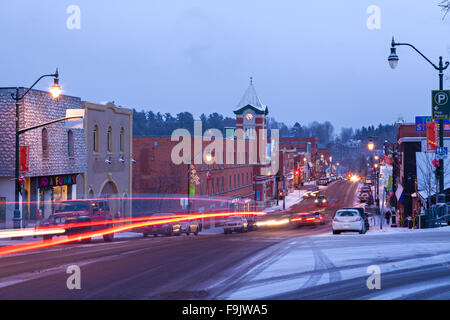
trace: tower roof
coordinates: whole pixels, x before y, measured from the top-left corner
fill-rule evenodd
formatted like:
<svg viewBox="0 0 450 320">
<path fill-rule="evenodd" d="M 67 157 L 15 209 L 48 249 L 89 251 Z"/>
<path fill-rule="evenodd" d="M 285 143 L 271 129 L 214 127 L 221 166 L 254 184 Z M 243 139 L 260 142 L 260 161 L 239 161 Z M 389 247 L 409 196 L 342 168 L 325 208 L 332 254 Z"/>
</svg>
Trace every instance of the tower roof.
<svg viewBox="0 0 450 320">
<path fill-rule="evenodd" d="M 250 77 L 250 82 L 249 86 L 242 97 L 239 103 L 234 111 L 235 114 L 239 114 L 247 107 L 252 107 L 253 110 L 258 113 L 262 113 L 267 114 L 267 106 L 263 104 L 257 94 L 255 89 L 253 85 L 253 79 L 254 78 Z"/>
</svg>

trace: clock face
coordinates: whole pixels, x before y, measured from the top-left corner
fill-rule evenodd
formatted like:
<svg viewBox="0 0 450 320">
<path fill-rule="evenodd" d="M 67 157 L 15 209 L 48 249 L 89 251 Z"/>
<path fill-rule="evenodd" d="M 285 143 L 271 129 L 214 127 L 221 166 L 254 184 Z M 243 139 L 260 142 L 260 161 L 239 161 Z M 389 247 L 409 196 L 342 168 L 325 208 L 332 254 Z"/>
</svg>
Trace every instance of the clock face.
<svg viewBox="0 0 450 320">
<path fill-rule="evenodd" d="M 248 121 L 251 121 L 253 119 L 253 115 L 251 113 L 247 113 L 246 116 L 245 116 Z"/>
</svg>

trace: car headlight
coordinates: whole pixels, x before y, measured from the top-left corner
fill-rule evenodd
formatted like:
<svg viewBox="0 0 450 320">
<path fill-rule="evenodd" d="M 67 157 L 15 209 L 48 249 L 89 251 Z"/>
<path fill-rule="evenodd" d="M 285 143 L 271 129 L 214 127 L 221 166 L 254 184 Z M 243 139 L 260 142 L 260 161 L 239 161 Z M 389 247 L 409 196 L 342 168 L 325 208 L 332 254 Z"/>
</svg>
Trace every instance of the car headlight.
<svg viewBox="0 0 450 320">
<path fill-rule="evenodd" d="M 318 200 L 316 198 L 315 203 L 318 203 Z"/>
<path fill-rule="evenodd" d="M 327 200 L 324 199 L 322 202 L 325 203 Z"/>
</svg>

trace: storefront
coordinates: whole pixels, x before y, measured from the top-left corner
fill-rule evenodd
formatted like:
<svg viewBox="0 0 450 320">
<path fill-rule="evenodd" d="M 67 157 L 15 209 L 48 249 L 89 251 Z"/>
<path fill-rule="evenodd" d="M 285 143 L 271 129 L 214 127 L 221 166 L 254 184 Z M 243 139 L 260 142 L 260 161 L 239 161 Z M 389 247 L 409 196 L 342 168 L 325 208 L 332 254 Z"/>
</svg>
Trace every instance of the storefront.
<svg viewBox="0 0 450 320">
<path fill-rule="evenodd" d="M 68 175 L 44 176 L 43 177 L 31 178 L 37 180 L 37 199 L 38 207 L 41 213 L 44 217 L 48 217 L 53 210 L 53 206 L 55 201 L 73 200 L 77 198 L 76 192 L 77 174 L 70 174 Z"/>
</svg>

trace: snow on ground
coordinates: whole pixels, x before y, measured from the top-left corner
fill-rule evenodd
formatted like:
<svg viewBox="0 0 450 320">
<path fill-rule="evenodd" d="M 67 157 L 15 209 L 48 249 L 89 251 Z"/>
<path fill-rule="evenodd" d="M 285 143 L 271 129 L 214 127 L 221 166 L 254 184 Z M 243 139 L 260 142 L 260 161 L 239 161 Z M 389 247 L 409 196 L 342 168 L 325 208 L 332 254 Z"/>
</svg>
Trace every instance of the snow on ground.
<svg viewBox="0 0 450 320">
<path fill-rule="evenodd" d="M 262 267 L 257 265 L 244 276 L 245 282 L 241 288 L 225 294 L 222 298 L 235 299 L 262 299 L 294 290 L 307 288 L 336 281 L 347 280 L 362 277 L 368 277 L 367 266 L 376 265 L 385 273 L 437 264 L 447 264 L 450 260 L 450 247 L 449 243 L 450 227 L 443 227 L 436 229 L 415 230 L 399 228 L 390 228 L 382 230 L 374 230 L 364 235 L 353 233 L 346 233 L 339 235 L 326 234 L 298 238 L 286 244 L 287 249 L 269 264 Z M 393 296 L 405 294 L 405 290 L 396 292 L 389 293 Z M 432 284 L 424 283 L 427 288 Z M 382 292 L 388 297 L 388 292 Z M 378 299 L 384 299 L 383 295 Z M 450 281 L 444 284 L 449 285 Z"/>
<path fill-rule="evenodd" d="M 285 204 L 285 208 L 288 209 L 294 205 L 298 203 L 303 200 L 303 197 L 307 190 L 294 190 L 293 192 L 288 194 L 286 197 Z M 283 200 L 279 200 L 279 205 L 277 205 L 270 207 L 264 209 L 265 212 L 270 213 L 283 210 Z"/>
</svg>

